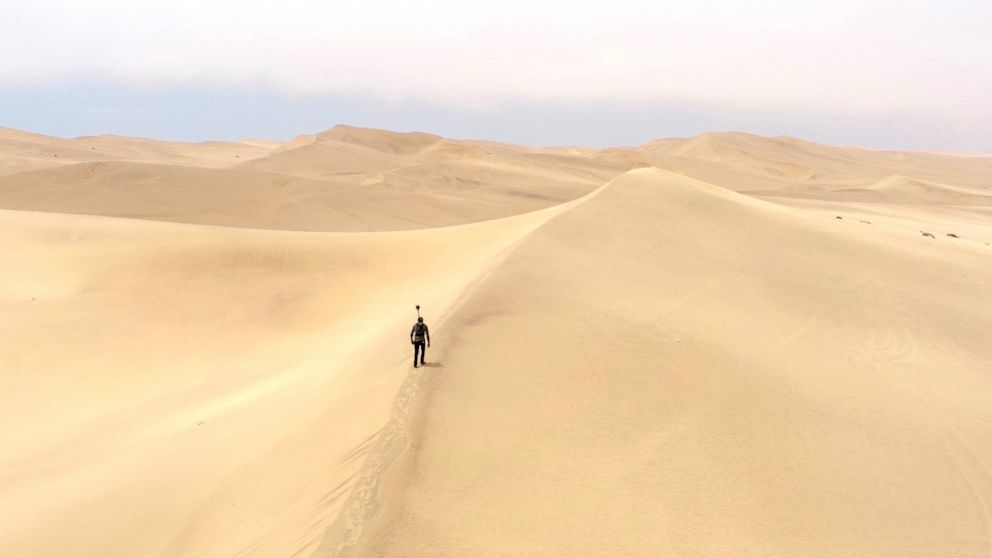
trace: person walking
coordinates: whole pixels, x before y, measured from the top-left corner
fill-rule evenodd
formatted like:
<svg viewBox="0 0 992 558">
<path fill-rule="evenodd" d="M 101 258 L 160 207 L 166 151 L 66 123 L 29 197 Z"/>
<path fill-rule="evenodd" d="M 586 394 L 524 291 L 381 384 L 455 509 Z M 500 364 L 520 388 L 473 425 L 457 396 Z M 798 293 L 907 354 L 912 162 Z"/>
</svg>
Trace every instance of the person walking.
<svg viewBox="0 0 992 558">
<path fill-rule="evenodd" d="M 418 351 L 421 365 L 425 364 L 425 340 L 426 342 L 426 347 L 430 347 L 430 341 L 429 330 L 422 317 L 418 317 L 417 323 L 414 324 L 410 334 L 411 342 L 414 347 L 414 368 L 418 367 Z"/>
</svg>

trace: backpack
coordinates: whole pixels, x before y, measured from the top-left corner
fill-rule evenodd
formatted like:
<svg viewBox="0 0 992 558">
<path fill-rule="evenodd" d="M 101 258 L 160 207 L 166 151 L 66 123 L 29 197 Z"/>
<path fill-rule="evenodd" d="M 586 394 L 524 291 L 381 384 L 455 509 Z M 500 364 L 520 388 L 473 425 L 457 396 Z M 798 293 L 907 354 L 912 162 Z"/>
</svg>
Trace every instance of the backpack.
<svg viewBox="0 0 992 558">
<path fill-rule="evenodd" d="M 426 324 L 418 322 L 414 328 L 414 335 L 415 339 L 422 339 L 424 336 L 427 328 Z"/>
</svg>

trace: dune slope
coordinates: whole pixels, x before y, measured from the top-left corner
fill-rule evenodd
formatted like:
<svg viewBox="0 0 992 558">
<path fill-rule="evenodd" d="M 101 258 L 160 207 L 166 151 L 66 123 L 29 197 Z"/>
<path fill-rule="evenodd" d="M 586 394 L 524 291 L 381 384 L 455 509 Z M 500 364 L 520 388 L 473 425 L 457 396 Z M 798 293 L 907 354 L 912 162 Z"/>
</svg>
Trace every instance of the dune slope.
<svg viewBox="0 0 992 558">
<path fill-rule="evenodd" d="M 581 194 L 582 190 L 553 191 L 546 185 L 547 196 L 529 198 L 495 195 L 451 195 L 429 187 L 399 190 L 377 183 L 360 185 L 234 168 L 219 169 L 116 161 L 82 163 L 0 177 L 0 208 L 82 214 L 247 228 L 306 231 L 374 231 L 411 229 L 453 225 L 503 217 L 545 207 Z M 440 182 L 451 176 L 442 174 L 434 180 Z"/>
<path fill-rule="evenodd" d="M 348 551 L 355 556 L 905 556 L 910 554 L 984 556 L 990 552 L 992 377 L 988 372 L 992 270 L 989 253 L 971 245 L 937 245 L 901 231 L 851 229 L 824 217 L 812 217 L 663 171 L 629 172 L 596 197 L 533 232 L 472 296 L 459 313 L 454 338 L 426 379 L 411 428 L 412 446 L 385 478 L 390 496 L 370 515 L 359 544 Z"/>
<path fill-rule="evenodd" d="M 4 403 L 0 408 L 0 497 L 0 550 L 15 556 L 111 556 L 285 556 L 314 547 L 350 489 L 369 444 L 389 418 L 393 399 L 407 374 L 409 345 L 402 342 L 414 301 L 422 303 L 437 325 L 462 295 L 518 239 L 562 208 L 453 228 L 395 233 L 318 235 L 144 222 L 137 220 L 0 211 L 0 256 L 18 264 L 0 276 L 0 312 L 18 319 L 0 322 L 0 386 Z"/>
</svg>

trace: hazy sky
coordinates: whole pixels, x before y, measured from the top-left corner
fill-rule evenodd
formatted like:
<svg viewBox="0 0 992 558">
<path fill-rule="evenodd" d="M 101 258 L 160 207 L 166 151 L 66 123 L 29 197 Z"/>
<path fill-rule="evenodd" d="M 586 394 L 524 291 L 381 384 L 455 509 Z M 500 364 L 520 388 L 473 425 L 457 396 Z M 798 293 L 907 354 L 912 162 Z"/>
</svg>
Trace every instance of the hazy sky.
<svg viewBox="0 0 992 558">
<path fill-rule="evenodd" d="M 630 0 L 602 2 L 536 0 L 487 2 L 473 0 L 306 2 L 118 1 L 0 1 L 0 124 L 62 135 L 113 133 L 184 139 L 263 137 L 280 139 L 325 128 L 337 122 L 532 143 L 630 144 L 656 137 L 690 135 L 708 130 L 733 129 L 879 147 L 949 148 L 992 151 L 992 5 L 989 0 L 834 0 L 827 2 L 800 0 L 663 2 Z"/>
</svg>

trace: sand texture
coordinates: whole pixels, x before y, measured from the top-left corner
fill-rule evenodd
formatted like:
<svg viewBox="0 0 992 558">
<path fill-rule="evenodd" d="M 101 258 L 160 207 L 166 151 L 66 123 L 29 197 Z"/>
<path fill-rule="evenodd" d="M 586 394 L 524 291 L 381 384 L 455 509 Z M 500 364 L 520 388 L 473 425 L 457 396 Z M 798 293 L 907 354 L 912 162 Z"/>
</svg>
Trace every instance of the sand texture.
<svg viewBox="0 0 992 558">
<path fill-rule="evenodd" d="M 0 128 L 0 520 L 0 557 L 211 557 L 804 556 L 819 557 L 992 556 L 992 157 L 866 150 L 736 133 L 714 133 L 618 148 L 534 147 L 340 126 L 283 143 L 258 141 L 187 144 L 115 136 L 66 139 Z M 419 302 L 432 330 L 427 367 L 412 369 L 408 335 Z"/>
</svg>

